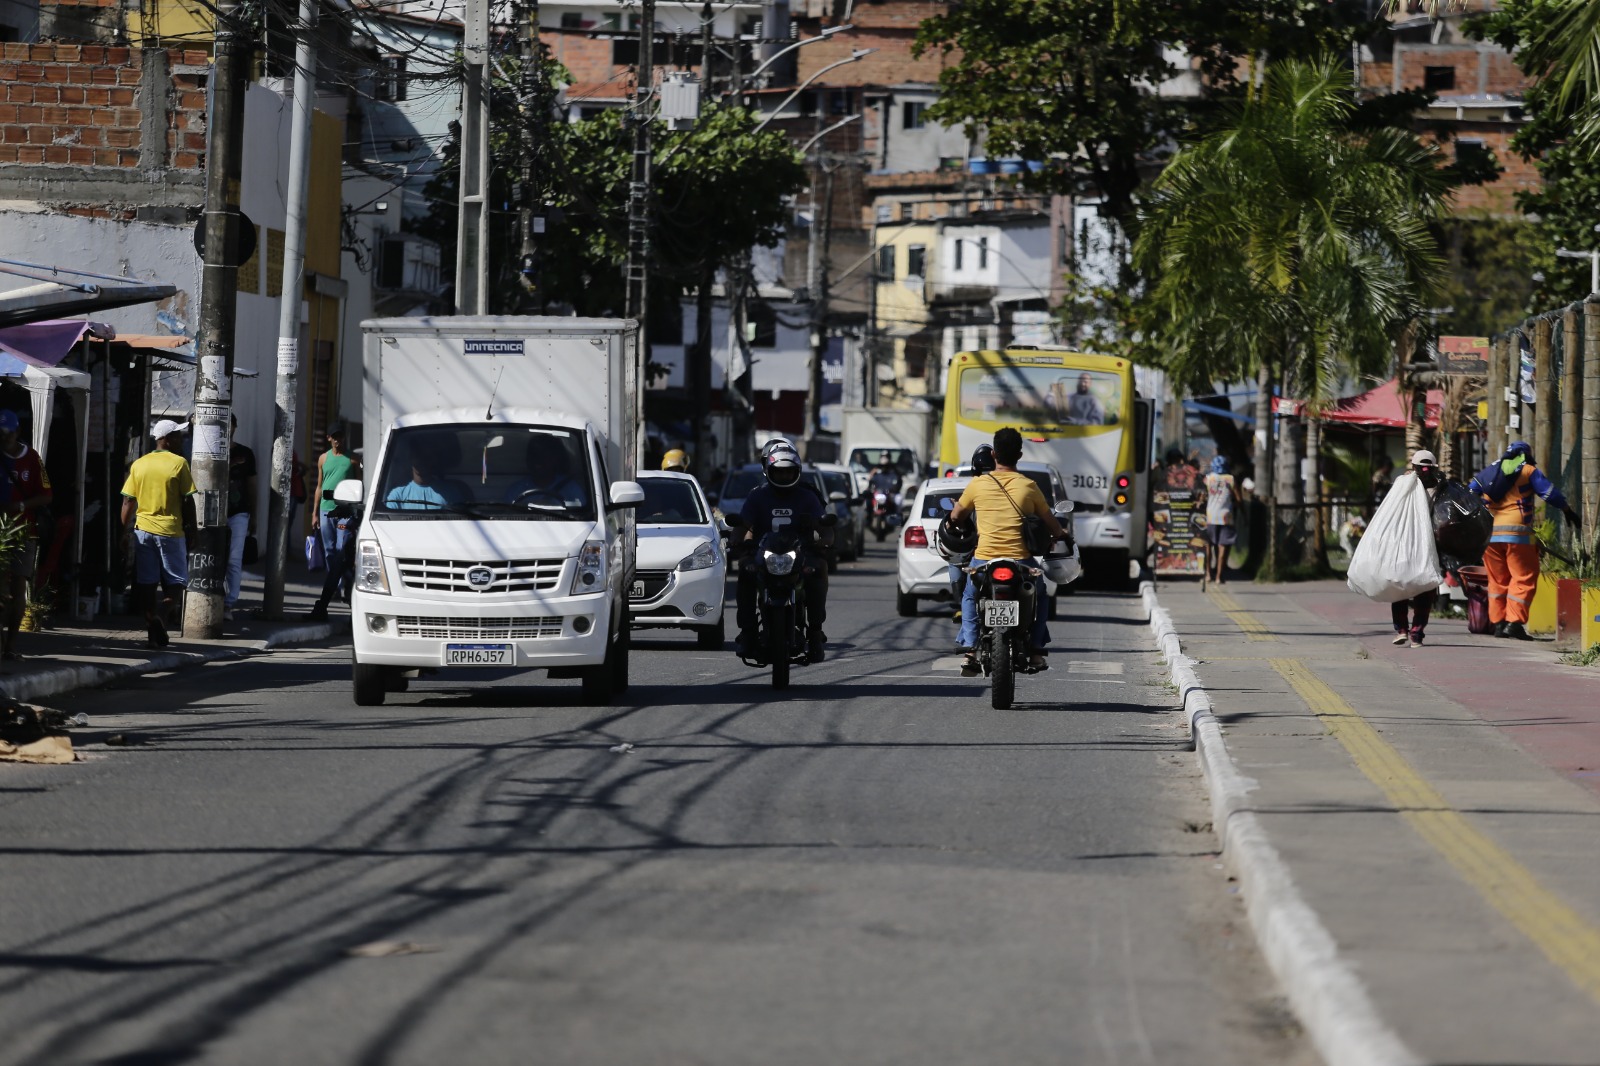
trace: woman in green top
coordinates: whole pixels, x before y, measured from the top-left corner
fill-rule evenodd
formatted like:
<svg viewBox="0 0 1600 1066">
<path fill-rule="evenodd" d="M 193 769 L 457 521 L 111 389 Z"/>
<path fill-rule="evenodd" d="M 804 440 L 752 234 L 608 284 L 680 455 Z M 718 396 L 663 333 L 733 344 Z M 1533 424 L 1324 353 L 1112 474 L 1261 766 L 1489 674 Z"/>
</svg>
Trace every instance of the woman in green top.
<svg viewBox="0 0 1600 1066">
<path fill-rule="evenodd" d="M 319 531 L 325 559 L 330 559 L 343 550 L 346 533 L 332 513 L 336 505 L 332 491 L 339 483 L 356 474 L 357 463 L 343 451 L 344 435 L 342 428 L 335 426 L 327 431 L 328 450 L 319 457 L 317 487 L 315 502 L 320 524 Z"/>
</svg>

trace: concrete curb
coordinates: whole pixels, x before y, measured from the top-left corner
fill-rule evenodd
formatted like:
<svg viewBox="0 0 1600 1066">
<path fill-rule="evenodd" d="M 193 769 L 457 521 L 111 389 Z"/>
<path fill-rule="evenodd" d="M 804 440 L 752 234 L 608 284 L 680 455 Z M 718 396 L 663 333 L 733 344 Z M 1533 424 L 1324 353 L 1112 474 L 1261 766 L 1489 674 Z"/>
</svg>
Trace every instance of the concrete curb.
<svg viewBox="0 0 1600 1066">
<path fill-rule="evenodd" d="M 83 688 L 98 687 L 124 678 L 218 661 L 241 658 L 282 646 L 305 643 L 331 638 L 336 630 L 332 622 L 285 626 L 275 630 L 263 639 L 238 645 L 210 647 L 198 652 L 175 651 L 156 652 L 145 659 L 113 664 L 87 664 L 65 665 L 6 679 L 0 685 L 0 693 L 22 702 L 31 702 Z M 349 627 L 341 622 L 337 629 L 344 632 Z"/>
<path fill-rule="evenodd" d="M 1255 938 L 1311 1041 L 1328 1066 L 1420 1066 L 1425 1061 L 1410 1050 L 1383 1019 L 1356 974 L 1340 956 L 1335 941 L 1301 895 L 1288 868 L 1247 800 L 1257 783 L 1239 773 L 1229 753 L 1208 696 L 1182 647 L 1169 613 L 1159 605 L 1153 582 L 1141 581 L 1140 591 L 1157 645 L 1180 692 L 1192 743 L 1208 785 L 1213 821 L 1225 858 L 1237 877 Z"/>
</svg>

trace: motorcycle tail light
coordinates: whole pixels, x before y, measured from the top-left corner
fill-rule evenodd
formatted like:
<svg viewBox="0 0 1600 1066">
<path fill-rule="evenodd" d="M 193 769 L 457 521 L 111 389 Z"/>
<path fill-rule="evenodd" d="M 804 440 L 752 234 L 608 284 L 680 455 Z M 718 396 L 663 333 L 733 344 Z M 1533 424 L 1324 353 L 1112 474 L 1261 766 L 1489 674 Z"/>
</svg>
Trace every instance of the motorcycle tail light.
<svg viewBox="0 0 1600 1066">
<path fill-rule="evenodd" d="M 906 527 L 903 539 L 904 546 L 909 548 L 920 547 L 925 548 L 929 546 L 928 536 L 923 526 L 919 524 L 914 524 Z"/>
<path fill-rule="evenodd" d="M 990 575 L 993 580 L 1001 582 L 1008 582 L 1014 579 L 1016 575 L 1015 571 L 1008 567 L 1000 567 L 991 571 Z"/>
</svg>

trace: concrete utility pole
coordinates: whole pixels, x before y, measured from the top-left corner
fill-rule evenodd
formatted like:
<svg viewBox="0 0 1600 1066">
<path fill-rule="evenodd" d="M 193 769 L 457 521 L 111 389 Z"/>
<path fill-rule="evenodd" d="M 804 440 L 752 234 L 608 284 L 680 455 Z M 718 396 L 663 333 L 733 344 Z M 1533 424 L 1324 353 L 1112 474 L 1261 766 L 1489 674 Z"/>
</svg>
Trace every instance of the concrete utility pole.
<svg viewBox="0 0 1600 1066">
<path fill-rule="evenodd" d="M 1577 496 L 1581 482 L 1581 475 L 1577 458 L 1579 447 L 1582 404 L 1582 343 L 1579 325 L 1579 310 L 1581 305 L 1574 303 L 1565 308 L 1562 319 L 1562 353 L 1560 463 L 1551 462 L 1551 469 L 1559 472 L 1564 490 L 1571 496 Z"/>
<path fill-rule="evenodd" d="M 296 38 L 295 68 L 282 279 L 279 313 L 273 442 L 269 473 L 268 544 L 264 592 L 264 615 L 274 619 L 283 617 L 284 580 L 289 534 L 288 526 L 294 441 L 297 431 L 300 317 L 304 278 L 304 252 L 312 125 L 315 102 L 315 35 L 318 17 L 318 0 L 301 0 Z"/>
<path fill-rule="evenodd" d="M 191 461 L 196 488 L 196 535 L 189 544 L 189 580 L 184 609 L 184 635 L 189 638 L 213 639 L 221 635 L 227 549 L 226 502 L 228 484 L 232 370 L 234 359 L 240 219 L 239 192 L 242 158 L 245 95 L 252 43 L 234 0 L 223 0 L 216 10 L 216 53 L 211 78 L 213 97 L 208 134 L 203 266 L 193 406 Z"/>
<path fill-rule="evenodd" d="M 821 407 L 823 380 L 823 363 L 828 344 L 827 327 L 829 314 L 828 279 L 828 262 L 835 170 L 822 162 L 819 155 L 819 167 L 823 173 L 821 200 L 814 204 L 812 228 L 808 245 L 808 287 L 811 304 L 810 327 L 811 359 L 807 407 L 807 429 L 809 438 L 814 440 L 821 431 Z"/>
<path fill-rule="evenodd" d="M 626 289 L 626 315 L 641 324 L 641 349 L 648 348 L 648 274 L 650 210 L 649 200 L 652 182 L 651 137 L 655 0 L 640 0 L 637 80 L 633 110 L 629 120 L 633 124 L 634 146 L 629 189 L 629 212 L 628 253 L 625 271 Z"/>
<path fill-rule="evenodd" d="M 1600 295 L 1593 294 L 1583 302 L 1583 364 L 1581 449 L 1582 457 L 1582 513 L 1585 523 L 1585 544 L 1593 547 L 1597 533 L 1597 522 L 1600 518 Z"/>
<path fill-rule="evenodd" d="M 1504 435 L 1505 407 L 1503 400 L 1504 383 L 1506 379 L 1506 362 L 1507 340 L 1504 335 L 1492 337 L 1488 360 L 1486 395 L 1486 450 L 1489 458 L 1495 458 L 1503 452 L 1505 445 Z"/>
<path fill-rule="evenodd" d="M 487 314 L 489 214 L 489 105 L 490 95 L 489 54 L 489 0 L 466 0 L 463 46 L 465 65 L 462 95 L 458 196 L 458 227 L 455 300 L 458 312 L 466 316 Z"/>
<path fill-rule="evenodd" d="M 1556 437 L 1555 412 L 1556 383 L 1553 371 L 1552 349 L 1552 322 L 1549 316 L 1541 316 L 1535 324 L 1534 337 L 1534 414 L 1531 443 L 1536 457 L 1548 470 L 1559 471 L 1559 466 L 1554 460 L 1553 454 Z"/>
<path fill-rule="evenodd" d="M 1532 350 L 1536 334 L 1536 325 L 1532 319 L 1525 322 L 1518 338 L 1514 355 L 1516 372 L 1514 378 L 1519 407 L 1518 430 L 1512 438 L 1531 442 L 1535 429 L 1536 414 L 1533 403 L 1525 398 L 1521 374 L 1523 362 L 1523 348 L 1525 344 Z M 1536 369 L 1538 356 L 1534 352 L 1534 364 Z"/>
<path fill-rule="evenodd" d="M 543 186 L 538 157 L 546 136 L 549 106 L 544 89 L 544 74 L 539 37 L 539 0 L 521 0 L 518 5 L 520 59 L 521 65 L 519 88 L 521 120 L 520 137 L 522 160 L 519 219 L 521 241 L 520 276 L 525 290 L 534 296 L 538 307 L 544 304 L 539 276 L 537 240 L 544 230 L 545 219 L 542 213 Z"/>
</svg>

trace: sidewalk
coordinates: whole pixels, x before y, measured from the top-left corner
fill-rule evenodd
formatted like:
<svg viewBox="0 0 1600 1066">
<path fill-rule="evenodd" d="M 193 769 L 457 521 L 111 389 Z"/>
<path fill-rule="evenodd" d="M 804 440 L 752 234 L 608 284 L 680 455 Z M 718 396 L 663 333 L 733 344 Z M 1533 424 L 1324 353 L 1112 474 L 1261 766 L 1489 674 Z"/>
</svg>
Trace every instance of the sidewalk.
<svg viewBox="0 0 1600 1066">
<path fill-rule="evenodd" d="M 242 656 L 280 646 L 327 639 L 350 628 L 347 609 L 341 603 L 332 605 L 329 622 L 307 622 L 306 617 L 321 591 L 321 574 L 308 574 L 302 566 L 290 568 L 285 585 L 285 621 L 271 622 L 254 617 L 262 602 L 263 577 L 246 571 L 242 582 L 240 602 L 232 621 L 223 622 L 223 636 L 216 640 L 187 639 L 173 628 L 169 646 L 158 651 L 149 647 L 143 619 L 130 616 L 99 617 L 81 622 L 66 621 L 42 631 L 17 635 L 18 660 L 0 664 L 0 694 L 22 702 L 32 702 L 75 689 L 99 686 L 130 676 Z"/>
<path fill-rule="evenodd" d="M 1353 974 L 1357 1009 L 1306 1020 L 1329 1063 L 1356 1062 L 1350 1048 L 1388 1046 L 1384 1061 L 1450 1064 L 1592 1064 L 1600 1062 L 1600 696 L 1600 670 L 1560 666 L 1551 645 L 1470 636 L 1463 621 L 1435 620 L 1423 649 L 1393 648 L 1387 610 L 1332 583 L 1274 586 L 1233 583 L 1203 594 L 1195 584 L 1164 582 L 1156 590 L 1210 699 L 1232 765 L 1246 780 L 1220 815 L 1225 851 L 1238 869 L 1243 842 L 1231 838 L 1236 821 L 1262 834 L 1288 874 L 1274 881 L 1239 870 L 1257 932 L 1303 1017 L 1316 1010 L 1329 973 Z M 1272 922 L 1257 921 L 1252 892 L 1301 900 L 1310 908 L 1302 928 L 1275 909 Z M 1324 929 L 1336 950 L 1323 959 L 1306 949 Z"/>
</svg>

